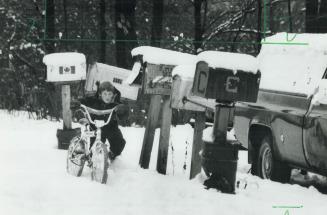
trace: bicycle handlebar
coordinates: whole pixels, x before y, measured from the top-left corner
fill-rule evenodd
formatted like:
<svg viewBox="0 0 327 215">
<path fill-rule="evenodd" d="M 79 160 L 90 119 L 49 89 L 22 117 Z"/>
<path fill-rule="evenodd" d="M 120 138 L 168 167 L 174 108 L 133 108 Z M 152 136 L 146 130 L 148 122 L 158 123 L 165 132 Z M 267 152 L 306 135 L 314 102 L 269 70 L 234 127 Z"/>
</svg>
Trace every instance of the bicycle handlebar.
<svg viewBox="0 0 327 215">
<path fill-rule="evenodd" d="M 115 109 L 115 107 L 111 109 L 103 110 L 97 110 L 86 106 L 82 104 L 79 106 L 84 109 L 86 113 L 86 115 L 91 124 L 97 125 L 95 121 L 93 121 L 90 115 L 90 113 L 92 114 L 99 115 L 97 116 L 102 115 L 110 114 L 107 120 L 102 126 L 102 127 L 108 124 L 110 121 L 112 117 L 112 115 Z"/>
</svg>

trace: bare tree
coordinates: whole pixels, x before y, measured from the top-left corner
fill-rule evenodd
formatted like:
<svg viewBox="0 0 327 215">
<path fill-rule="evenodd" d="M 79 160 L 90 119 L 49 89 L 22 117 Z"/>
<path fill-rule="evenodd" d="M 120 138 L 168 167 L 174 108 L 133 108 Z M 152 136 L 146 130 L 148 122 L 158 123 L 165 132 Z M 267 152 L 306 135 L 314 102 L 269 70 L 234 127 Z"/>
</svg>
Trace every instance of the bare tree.
<svg viewBox="0 0 327 215">
<path fill-rule="evenodd" d="M 319 26 L 316 28 L 318 28 L 318 32 L 323 33 L 327 33 L 327 1 L 325 0 L 321 0 L 320 3 L 319 12 L 319 16 L 318 20 Z"/>
<path fill-rule="evenodd" d="M 151 46 L 153 46 L 160 47 L 162 36 L 162 31 L 164 12 L 164 0 L 152 0 L 153 9 L 152 10 L 152 17 L 153 19 L 151 29 Z"/>
<path fill-rule="evenodd" d="M 106 12 L 106 5 L 105 0 L 100 0 L 99 5 L 100 12 L 99 15 L 99 22 L 100 38 L 101 42 L 98 44 L 100 44 L 99 61 L 103 63 L 107 62 L 106 61 L 106 40 L 107 36 L 106 31 L 106 22 L 105 18 Z"/>
<path fill-rule="evenodd" d="M 46 43 L 45 41 L 46 52 L 49 53 L 53 53 L 55 50 L 54 42 L 53 40 L 55 37 L 55 7 L 54 0 L 47 0 L 46 3 L 46 22 L 45 31 L 45 35 Z"/>
<path fill-rule="evenodd" d="M 306 32 L 309 33 L 315 33 L 317 32 L 317 28 L 318 22 L 317 24 L 318 4 L 318 0 L 306 0 Z"/>
<path fill-rule="evenodd" d="M 208 8 L 208 4 L 207 0 L 194 0 L 194 39 L 193 44 L 194 48 L 194 52 L 197 53 L 204 47 L 202 47 L 203 43 L 203 36 L 205 29 L 207 13 Z M 202 12 L 203 10 L 203 14 Z"/>
<path fill-rule="evenodd" d="M 291 4 L 291 0 L 288 0 L 287 4 L 288 2 L 288 14 L 289 28 L 289 32 L 292 33 L 293 31 L 292 17 Z"/>
<path fill-rule="evenodd" d="M 135 30 L 135 12 L 136 0 L 115 0 L 115 17 L 116 39 L 116 61 L 118 67 L 126 68 L 130 68 L 132 64 L 130 54 L 131 49 L 137 46 L 137 38 Z"/>
<path fill-rule="evenodd" d="M 261 43 L 262 37 L 261 33 L 262 21 L 262 0 L 257 0 L 257 40 L 256 38 L 257 44 L 257 51 L 259 54 L 261 47 Z M 265 28 L 264 30 L 266 30 Z"/>
</svg>

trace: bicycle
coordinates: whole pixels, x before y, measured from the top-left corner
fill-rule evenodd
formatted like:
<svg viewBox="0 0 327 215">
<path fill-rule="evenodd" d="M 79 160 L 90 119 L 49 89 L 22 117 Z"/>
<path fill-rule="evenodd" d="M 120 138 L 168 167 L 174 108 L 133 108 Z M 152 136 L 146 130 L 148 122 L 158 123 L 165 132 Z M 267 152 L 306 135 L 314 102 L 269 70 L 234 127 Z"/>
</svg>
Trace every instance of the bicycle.
<svg viewBox="0 0 327 215">
<path fill-rule="evenodd" d="M 109 167 L 109 145 L 101 141 L 101 128 L 109 123 L 112 117 L 115 108 L 110 109 L 106 110 L 97 110 L 86 106 L 81 104 L 80 107 L 84 110 L 81 110 L 85 117 L 78 122 L 86 127 L 82 132 L 81 136 L 77 136 L 72 139 L 68 148 L 67 161 L 67 172 L 70 174 L 78 177 L 81 176 L 86 162 L 91 169 L 91 179 L 100 183 L 105 184 L 107 181 L 108 175 L 107 171 Z M 101 120 L 92 120 L 90 113 L 96 115 L 104 115 L 109 114 L 107 121 Z M 91 136 L 96 138 L 91 148 L 90 147 L 90 140 Z M 96 130 L 94 131 L 90 130 L 90 123 L 96 126 Z"/>
</svg>

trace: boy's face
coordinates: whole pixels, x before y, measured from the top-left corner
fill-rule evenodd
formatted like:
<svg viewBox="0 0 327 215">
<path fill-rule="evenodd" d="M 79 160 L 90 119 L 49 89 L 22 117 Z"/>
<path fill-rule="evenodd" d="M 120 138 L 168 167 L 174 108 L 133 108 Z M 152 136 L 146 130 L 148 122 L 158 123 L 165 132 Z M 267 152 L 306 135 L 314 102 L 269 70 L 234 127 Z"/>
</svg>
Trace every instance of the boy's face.
<svg viewBox="0 0 327 215">
<path fill-rule="evenodd" d="M 106 103 L 110 103 L 113 102 L 115 94 L 114 96 L 114 93 L 112 91 L 108 91 L 106 90 L 101 93 L 101 97 L 102 101 Z"/>
</svg>

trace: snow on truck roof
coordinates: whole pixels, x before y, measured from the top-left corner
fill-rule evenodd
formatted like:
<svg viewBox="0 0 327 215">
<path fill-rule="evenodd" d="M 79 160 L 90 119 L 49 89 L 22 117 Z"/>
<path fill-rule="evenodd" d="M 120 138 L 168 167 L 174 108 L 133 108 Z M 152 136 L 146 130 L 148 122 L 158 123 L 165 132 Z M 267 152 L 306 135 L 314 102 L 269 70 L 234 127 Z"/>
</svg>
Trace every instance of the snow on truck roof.
<svg viewBox="0 0 327 215">
<path fill-rule="evenodd" d="M 141 47 L 134 48 L 131 53 L 132 53 L 132 56 L 142 55 L 143 57 L 143 61 L 146 62 L 154 64 L 178 65 L 185 64 L 192 64 L 196 59 L 196 55 L 189 54 L 176 51 L 169 50 L 155 47 L 147 46 L 139 46 Z"/>
<path fill-rule="evenodd" d="M 312 50 L 316 52 L 319 51 L 323 51 L 323 52 L 327 51 L 327 34 L 305 33 L 300 34 L 292 33 L 281 32 L 271 36 L 267 37 L 262 40 L 263 44 L 261 51 L 265 51 L 269 50 L 274 51 L 286 51 L 290 53 L 303 52 L 303 51 L 308 52 L 306 51 Z"/>
<path fill-rule="evenodd" d="M 46 65 L 56 65 L 60 66 L 65 65 L 74 65 L 79 64 L 86 63 L 86 59 L 84 54 L 73 52 L 64 52 L 62 53 L 55 53 L 49 54 L 44 56 L 43 61 Z"/>
<path fill-rule="evenodd" d="M 302 94 L 309 96 L 313 93 L 319 82 L 323 76 L 327 66 L 327 34 L 295 34 L 291 35 L 286 33 L 279 33 L 273 36 L 265 38 L 265 39 L 260 52 L 258 56 L 259 68 L 261 72 L 261 76 L 260 89 L 266 89 Z M 288 40 L 293 39 L 292 41 L 285 42 L 288 35 Z"/>
</svg>

